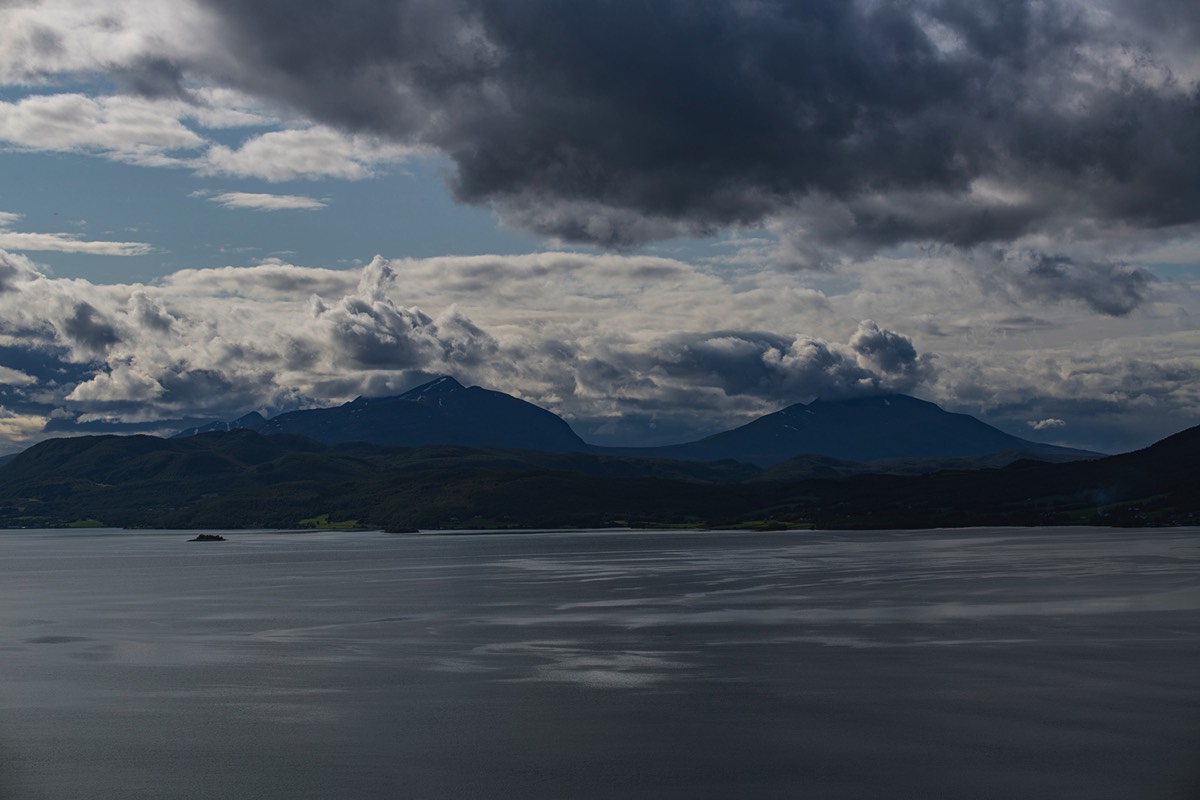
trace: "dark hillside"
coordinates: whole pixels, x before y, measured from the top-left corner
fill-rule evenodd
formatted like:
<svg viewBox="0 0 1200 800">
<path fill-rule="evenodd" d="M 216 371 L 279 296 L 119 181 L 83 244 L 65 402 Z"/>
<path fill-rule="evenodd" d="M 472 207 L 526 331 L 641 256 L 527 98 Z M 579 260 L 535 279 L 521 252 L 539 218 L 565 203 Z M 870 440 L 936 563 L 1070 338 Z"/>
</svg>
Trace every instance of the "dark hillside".
<svg viewBox="0 0 1200 800">
<path fill-rule="evenodd" d="M 794 405 L 736 428 L 691 443 L 629 451 L 638 455 L 682 459 L 702 459 L 735 458 L 767 468 L 804 454 L 855 462 L 876 462 L 892 459 L 936 459 L 974 457 L 1010 451 L 1061 458 L 1084 458 L 1099 455 L 1025 440 L 1001 431 L 973 417 L 946 412 L 934 404 L 901 394 Z"/>
<path fill-rule="evenodd" d="M 114 526 L 183 527 L 289 527 L 342 522 L 377 527 L 563 527 L 621 525 L 785 525 L 842 528 L 887 528 L 989 525 L 1115 524 L 1119 525 L 1194 524 L 1200 521 L 1200 497 L 1194 476 L 1200 471 L 1200 427 L 1182 432 L 1144 450 L 1102 459 L 1056 464 L 1025 460 L 997 469 L 954 469 L 927 475 L 865 474 L 837 477 L 840 471 L 858 467 L 827 459 L 806 459 L 766 472 L 734 462 L 700 463 L 597 455 L 451 447 L 393 448 L 367 444 L 326 445 L 299 437 L 261 435 L 244 429 L 169 440 L 146 437 L 86 437 L 44 441 L 0 467 L 0 525 L 34 527 L 93 522 Z M 793 468 L 807 475 L 800 481 L 787 477 Z M 813 469 L 830 477 L 808 478 Z"/>
<path fill-rule="evenodd" d="M 364 442 L 390 446 L 450 445 L 522 449 L 544 452 L 584 451 L 589 448 L 561 418 L 544 409 L 509 395 L 476 387 L 464 387 L 452 378 L 443 377 L 395 397 L 373 398 L 362 397 L 339 407 L 291 412 L 268 420 L 258 430 L 266 435 L 289 434 L 305 436 L 325 443 Z"/>
</svg>

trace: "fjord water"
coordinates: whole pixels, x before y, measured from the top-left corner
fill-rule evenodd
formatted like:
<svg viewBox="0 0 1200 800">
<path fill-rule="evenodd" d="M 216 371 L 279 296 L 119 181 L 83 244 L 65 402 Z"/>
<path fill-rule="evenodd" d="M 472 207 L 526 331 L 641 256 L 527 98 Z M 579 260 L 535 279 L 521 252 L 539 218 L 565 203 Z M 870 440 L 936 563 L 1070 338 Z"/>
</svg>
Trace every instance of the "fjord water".
<svg viewBox="0 0 1200 800">
<path fill-rule="evenodd" d="M 1200 771 L 1200 530 L 977 529 L 960 531 L 807 533 L 623 532 L 409 536 L 353 532 L 302 533 L 228 532 L 226 542 L 188 543 L 189 533 L 156 531 L 9 531 L 0 533 L 0 797 L 12 800 L 74 798 L 798 798 L 1184 798 L 1198 796 Z"/>
</svg>

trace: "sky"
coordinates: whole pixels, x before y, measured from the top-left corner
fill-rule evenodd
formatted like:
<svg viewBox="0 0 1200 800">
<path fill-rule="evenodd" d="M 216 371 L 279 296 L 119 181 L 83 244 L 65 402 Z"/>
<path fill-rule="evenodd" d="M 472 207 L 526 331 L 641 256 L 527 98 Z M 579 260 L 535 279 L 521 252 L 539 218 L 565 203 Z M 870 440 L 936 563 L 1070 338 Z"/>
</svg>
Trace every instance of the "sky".
<svg viewBox="0 0 1200 800">
<path fill-rule="evenodd" d="M 1200 422 L 1200 8 L 1193 0 L 904 0 L 649 0 L 637 4 L 579 0 L 0 0 L 0 453 L 49 437 L 87 433 L 169 433 L 200 421 L 332 405 L 363 395 L 391 395 L 441 375 L 513 394 L 564 416 L 584 439 L 601 444 L 661 444 L 695 439 L 799 402 L 902 391 L 1030 439 L 1114 453 L 1138 448 Z"/>
</svg>

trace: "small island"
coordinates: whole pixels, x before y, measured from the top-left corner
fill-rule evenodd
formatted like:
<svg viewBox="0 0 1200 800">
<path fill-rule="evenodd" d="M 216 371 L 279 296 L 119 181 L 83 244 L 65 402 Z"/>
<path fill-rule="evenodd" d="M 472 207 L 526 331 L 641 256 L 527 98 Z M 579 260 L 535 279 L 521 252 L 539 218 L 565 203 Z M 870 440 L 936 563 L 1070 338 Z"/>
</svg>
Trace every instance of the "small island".
<svg viewBox="0 0 1200 800">
<path fill-rule="evenodd" d="M 206 534 L 202 533 L 187 541 L 193 542 L 204 541 L 226 541 L 225 537 L 217 534 Z"/>
</svg>

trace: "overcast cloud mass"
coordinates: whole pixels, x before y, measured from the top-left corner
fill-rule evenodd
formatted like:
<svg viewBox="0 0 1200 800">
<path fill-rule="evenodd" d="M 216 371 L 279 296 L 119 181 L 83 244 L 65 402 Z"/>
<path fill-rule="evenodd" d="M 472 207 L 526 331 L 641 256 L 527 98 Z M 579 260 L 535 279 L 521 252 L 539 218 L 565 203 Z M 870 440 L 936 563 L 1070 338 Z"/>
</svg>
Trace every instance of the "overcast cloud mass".
<svg viewBox="0 0 1200 800">
<path fill-rule="evenodd" d="M 634 3 L 473 0 L 208 0 L 95 2 L 38 0 L 0 4 L 0 160 L 46 181 L 0 188 L 0 452 L 46 436 L 85 430 L 170 430 L 181 422 L 342 402 L 359 394 L 395 393 L 440 373 L 519 395 L 565 415 L 584 437 L 613 444 L 691 439 L 801 400 L 882 392 L 909 392 L 1032 438 L 1112 451 L 1141 446 L 1200 420 L 1198 298 L 1200 268 L 1200 5 L 1182 0 L 1072 2 L 656 0 Z M 452 254 L 422 257 L 421 228 L 386 253 L 354 221 L 375 212 L 400 224 L 447 194 L 459 204 L 422 227 L 463 232 Z M 215 245 L 210 258 L 125 279 L 119 263 L 171 258 L 198 225 Z M 44 197 L 66 206 L 65 158 L 107 177 L 72 193 L 80 218 L 50 217 Z M 526 252 L 491 252 L 473 209 L 539 244 Z M 310 236 L 337 257 L 313 263 L 303 255 Z"/>
</svg>

